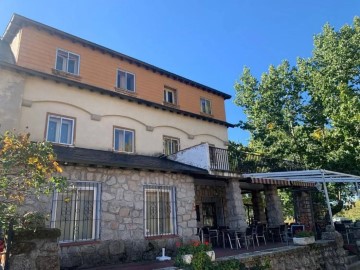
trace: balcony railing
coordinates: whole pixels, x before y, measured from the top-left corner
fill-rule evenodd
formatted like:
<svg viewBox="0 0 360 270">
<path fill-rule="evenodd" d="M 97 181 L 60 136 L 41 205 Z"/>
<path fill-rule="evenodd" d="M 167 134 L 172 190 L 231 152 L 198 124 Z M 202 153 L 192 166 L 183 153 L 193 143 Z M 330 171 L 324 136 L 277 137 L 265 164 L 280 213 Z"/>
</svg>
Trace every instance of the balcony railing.
<svg viewBox="0 0 360 270">
<path fill-rule="evenodd" d="M 209 147 L 210 157 L 210 166 L 211 170 L 228 171 L 232 172 L 245 173 L 258 173 L 263 172 L 286 171 L 300 170 L 305 169 L 303 165 L 296 163 L 292 161 L 273 158 L 266 157 L 261 155 L 242 151 L 237 152 L 237 155 L 230 155 L 228 150 L 214 147 Z"/>
</svg>

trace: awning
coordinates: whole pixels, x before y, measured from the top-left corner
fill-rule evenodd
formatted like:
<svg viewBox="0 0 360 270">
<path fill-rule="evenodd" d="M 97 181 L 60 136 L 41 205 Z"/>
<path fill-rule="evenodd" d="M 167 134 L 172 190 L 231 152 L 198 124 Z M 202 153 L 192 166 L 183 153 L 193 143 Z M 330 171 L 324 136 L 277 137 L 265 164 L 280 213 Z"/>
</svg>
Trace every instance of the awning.
<svg viewBox="0 0 360 270">
<path fill-rule="evenodd" d="M 288 181 L 292 184 L 297 185 L 296 182 L 301 183 L 307 183 L 310 185 L 315 185 L 320 191 L 324 192 L 332 225 L 333 225 L 332 214 L 328 193 L 326 183 L 353 183 L 357 186 L 356 190 L 358 193 L 358 183 L 360 183 L 360 176 L 331 171 L 325 170 L 305 170 L 301 171 L 294 171 L 278 172 L 256 173 L 243 174 L 244 177 L 249 177 L 252 179 L 270 179 L 274 182 L 281 183 L 281 181 Z M 320 189 L 323 188 L 323 190 Z"/>
<path fill-rule="evenodd" d="M 250 180 L 251 183 L 258 184 L 266 184 L 282 186 L 289 186 L 308 187 L 314 187 L 315 185 L 315 183 L 311 183 L 300 181 L 292 181 L 279 179 L 263 178 L 251 177 Z"/>
</svg>

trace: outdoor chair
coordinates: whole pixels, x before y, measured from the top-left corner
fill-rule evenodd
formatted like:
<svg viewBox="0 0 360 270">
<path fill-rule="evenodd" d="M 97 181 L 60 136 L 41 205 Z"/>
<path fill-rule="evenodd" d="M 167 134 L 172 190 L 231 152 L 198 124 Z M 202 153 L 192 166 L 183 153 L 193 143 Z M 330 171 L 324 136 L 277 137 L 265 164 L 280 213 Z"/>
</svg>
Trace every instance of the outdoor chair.
<svg viewBox="0 0 360 270">
<path fill-rule="evenodd" d="M 334 226 L 335 224 L 335 230 L 339 232 L 345 239 L 345 236 L 347 240 L 347 244 L 351 243 L 350 242 L 349 235 L 350 234 L 348 230 L 345 225 L 346 224 L 341 223 L 339 224 L 335 223 Z"/>
<path fill-rule="evenodd" d="M 279 232 L 281 242 L 283 242 L 287 241 L 288 233 L 289 233 L 288 230 L 287 225 L 283 224 L 284 225 L 280 225 Z"/>
<path fill-rule="evenodd" d="M 250 227 L 246 228 L 246 229 L 245 233 L 242 233 L 239 239 L 242 240 L 244 240 L 245 245 L 248 250 L 248 248 L 250 243 L 252 240 L 253 247 L 255 250 L 254 238 L 253 233 L 253 229 Z"/>
<path fill-rule="evenodd" d="M 228 230 L 226 233 L 229 243 L 231 249 L 235 249 L 233 247 L 233 242 L 236 249 L 241 248 L 240 240 L 239 239 L 237 235 L 237 232 L 234 230 Z"/>
<path fill-rule="evenodd" d="M 258 245 L 259 247 L 259 238 L 263 238 L 265 244 L 266 246 L 266 242 L 264 228 L 265 230 L 264 225 L 260 224 L 258 224 L 255 229 L 255 237 Z"/>
<path fill-rule="evenodd" d="M 199 233 L 201 242 L 203 243 L 207 242 L 212 243 L 213 239 L 215 239 L 218 246 L 219 242 L 219 233 L 217 229 L 210 229 L 206 227 L 202 228 L 200 228 Z"/>
</svg>

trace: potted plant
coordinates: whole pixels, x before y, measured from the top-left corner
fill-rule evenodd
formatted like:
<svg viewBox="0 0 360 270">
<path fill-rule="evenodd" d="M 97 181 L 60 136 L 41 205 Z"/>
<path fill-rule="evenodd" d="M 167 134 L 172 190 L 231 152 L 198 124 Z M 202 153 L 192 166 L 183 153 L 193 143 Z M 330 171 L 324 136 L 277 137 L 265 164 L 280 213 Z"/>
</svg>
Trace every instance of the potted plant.
<svg viewBox="0 0 360 270">
<path fill-rule="evenodd" d="M 296 232 L 293 238 L 293 241 L 295 245 L 304 245 L 313 244 L 315 241 L 314 233 L 311 231 L 300 231 Z"/>
<path fill-rule="evenodd" d="M 176 243 L 177 249 L 177 255 L 175 261 L 178 266 L 180 266 L 184 264 L 187 265 L 191 264 L 194 257 L 194 256 L 197 257 L 201 252 L 201 254 L 205 254 L 209 257 L 210 261 L 215 261 L 215 253 L 212 249 L 212 245 L 208 242 L 202 243 L 199 241 L 192 241 L 191 243 L 185 244 L 179 243 L 181 242 Z"/>
</svg>

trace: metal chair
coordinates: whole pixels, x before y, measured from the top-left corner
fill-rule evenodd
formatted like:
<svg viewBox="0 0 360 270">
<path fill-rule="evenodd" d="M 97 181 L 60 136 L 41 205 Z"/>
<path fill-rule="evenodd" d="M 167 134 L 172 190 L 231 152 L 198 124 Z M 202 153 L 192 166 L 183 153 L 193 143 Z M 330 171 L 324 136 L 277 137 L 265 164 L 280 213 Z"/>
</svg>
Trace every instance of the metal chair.
<svg viewBox="0 0 360 270">
<path fill-rule="evenodd" d="M 240 240 L 239 239 L 237 235 L 237 232 L 234 230 L 228 230 L 226 233 L 229 243 L 231 249 L 233 249 L 233 245 L 232 242 L 234 242 L 234 244 L 236 247 L 236 249 L 241 248 Z"/>
<path fill-rule="evenodd" d="M 345 225 L 346 224 L 339 224 L 335 223 L 334 226 L 335 224 L 335 230 L 342 234 L 343 237 L 347 239 L 347 244 L 351 243 L 350 242 L 349 238 L 349 234 L 350 234 Z"/>
<path fill-rule="evenodd" d="M 251 227 L 247 227 L 245 233 L 244 233 L 241 234 L 240 239 L 243 239 L 245 243 L 246 248 L 248 249 L 249 245 L 249 244 L 252 240 L 253 247 L 255 250 L 254 238 L 253 233 L 253 229 Z"/>
<path fill-rule="evenodd" d="M 214 229 L 210 229 L 206 227 L 202 228 L 200 228 L 199 233 L 201 242 L 204 243 L 206 242 L 206 240 L 211 243 L 214 238 L 216 240 L 216 244 L 219 245 L 219 234 L 218 230 Z"/>
<path fill-rule="evenodd" d="M 263 238 L 264 240 L 265 246 L 266 244 L 266 242 L 264 229 L 264 225 L 260 224 L 258 224 L 255 229 L 255 235 L 258 246 L 259 246 L 259 238 Z"/>
</svg>

